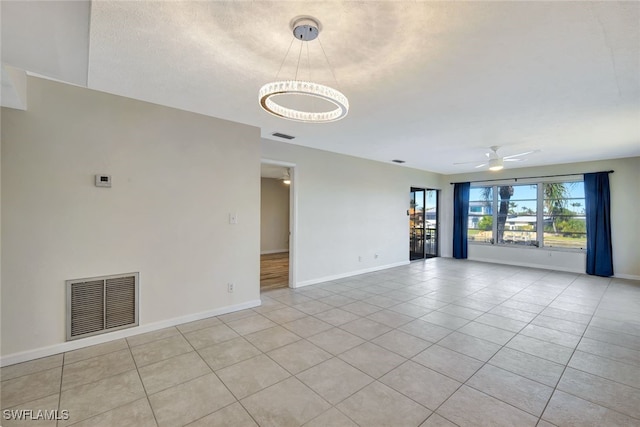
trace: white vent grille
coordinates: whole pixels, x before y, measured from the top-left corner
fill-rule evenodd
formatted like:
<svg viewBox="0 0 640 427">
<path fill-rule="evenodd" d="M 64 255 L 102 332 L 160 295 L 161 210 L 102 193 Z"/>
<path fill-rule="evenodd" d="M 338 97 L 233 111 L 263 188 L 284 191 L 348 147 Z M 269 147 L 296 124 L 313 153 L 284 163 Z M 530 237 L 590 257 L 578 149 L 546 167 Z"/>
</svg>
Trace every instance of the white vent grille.
<svg viewBox="0 0 640 427">
<path fill-rule="evenodd" d="M 113 331 L 138 325 L 138 317 L 139 273 L 134 273 L 84 279 L 70 280 L 66 282 L 67 290 L 67 341 Z"/>
</svg>

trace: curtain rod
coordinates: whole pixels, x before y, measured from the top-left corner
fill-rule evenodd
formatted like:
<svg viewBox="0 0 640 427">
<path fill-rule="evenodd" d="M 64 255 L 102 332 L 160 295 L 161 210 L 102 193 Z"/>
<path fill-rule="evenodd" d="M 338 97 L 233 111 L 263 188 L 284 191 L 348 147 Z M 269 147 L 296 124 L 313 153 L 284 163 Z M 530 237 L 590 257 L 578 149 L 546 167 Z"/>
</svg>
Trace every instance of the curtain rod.
<svg viewBox="0 0 640 427">
<path fill-rule="evenodd" d="M 548 178 L 556 177 L 584 175 L 580 173 L 575 173 L 573 174 L 558 174 L 554 175 L 534 176 L 529 177 L 509 178 L 490 179 L 470 181 L 464 181 L 470 183 L 481 182 L 485 182 L 504 181 L 513 180 L 516 182 L 520 179 Z M 605 171 L 595 172 L 593 173 L 614 173 L 614 170 Z M 465 183 L 463 182 L 451 182 L 450 185 Z"/>
</svg>

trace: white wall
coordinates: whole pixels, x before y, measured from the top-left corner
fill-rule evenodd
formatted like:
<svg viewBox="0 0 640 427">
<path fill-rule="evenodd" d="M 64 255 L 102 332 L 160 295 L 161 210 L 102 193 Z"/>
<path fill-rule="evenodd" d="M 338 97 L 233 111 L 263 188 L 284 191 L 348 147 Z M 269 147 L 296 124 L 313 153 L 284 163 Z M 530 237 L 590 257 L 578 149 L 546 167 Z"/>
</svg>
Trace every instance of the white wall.
<svg viewBox="0 0 640 427">
<path fill-rule="evenodd" d="M 613 252 L 615 277 L 640 279 L 640 251 L 638 247 L 640 240 L 640 157 L 529 168 L 506 169 L 499 173 L 484 172 L 480 173 L 450 175 L 445 178 L 450 182 L 460 182 L 486 179 L 511 178 L 572 173 L 581 174 L 592 172 L 611 170 L 615 171 L 610 177 Z M 511 248 L 469 244 L 469 259 L 555 269 L 585 273 L 586 257 L 585 252 L 566 252 L 541 248 Z M 444 234 L 452 235 L 453 185 L 448 185 L 444 193 L 443 204 L 448 210 L 444 217 L 446 230 Z M 451 238 L 448 238 L 442 255 L 452 256 Z"/>
<path fill-rule="evenodd" d="M 409 168 L 351 157 L 270 140 L 262 139 L 262 158 L 295 163 L 294 190 L 297 196 L 296 228 L 294 232 L 297 275 L 295 285 L 299 286 L 384 267 L 407 263 L 409 255 L 408 211 L 410 186 L 441 189 L 441 175 Z"/>
<path fill-rule="evenodd" d="M 260 195 L 260 136 L 257 128 L 30 77 L 28 89 L 28 111 L 2 109 L 2 347 L 3 363 L 13 355 L 45 348 L 55 351 L 65 339 L 65 279 L 140 271 L 140 323 L 142 327 L 258 301 L 259 296 L 259 213 L 255 207 Z M 94 173 L 111 174 L 114 186 L 110 189 L 94 187 Z M 237 212 L 239 224 L 229 225 L 229 212 Z M 235 293 L 227 293 L 227 282 L 235 283 Z"/>
<path fill-rule="evenodd" d="M 261 178 L 261 232 L 260 249 L 262 254 L 281 252 L 289 251 L 289 185 L 284 184 L 281 179 L 265 178 Z"/>
<path fill-rule="evenodd" d="M 408 262 L 408 210 L 410 186 L 441 189 L 441 254 L 451 256 L 452 188 L 449 182 L 493 178 L 497 175 L 485 173 L 445 176 L 259 138 L 259 130 L 252 127 L 30 77 L 27 111 L 2 109 L 1 192 L 2 364 L 23 354 L 42 355 L 59 351 L 65 337 L 65 279 L 138 271 L 141 279 L 140 329 L 256 302 L 259 297 L 259 241 L 260 217 L 255 205 L 260 197 L 260 158 L 295 163 L 297 272 L 296 285 L 304 285 Z M 615 275 L 640 278 L 639 240 L 640 158 L 634 158 L 503 171 L 499 176 L 510 177 L 615 170 L 611 177 Z M 545 251 L 514 248 L 471 247 L 470 258 L 584 271 L 584 254 L 553 253 L 550 261 Z M 112 174 L 112 189 L 95 188 L 92 181 L 95 173 Z M 229 225 L 229 212 L 238 212 L 239 224 Z M 228 281 L 237 284 L 232 295 L 226 291 Z"/>
</svg>

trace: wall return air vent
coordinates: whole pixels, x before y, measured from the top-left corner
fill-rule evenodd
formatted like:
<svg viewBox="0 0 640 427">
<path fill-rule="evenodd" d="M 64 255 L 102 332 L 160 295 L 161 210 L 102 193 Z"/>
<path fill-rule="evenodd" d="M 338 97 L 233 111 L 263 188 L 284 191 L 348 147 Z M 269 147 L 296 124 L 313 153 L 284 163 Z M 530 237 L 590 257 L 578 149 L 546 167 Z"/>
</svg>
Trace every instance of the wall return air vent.
<svg viewBox="0 0 640 427">
<path fill-rule="evenodd" d="M 67 314 L 66 325 L 67 341 L 105 333 L 138 325 L 139 273 L 124 274 L 73 280 L 66 281 Z"/>
</svg>

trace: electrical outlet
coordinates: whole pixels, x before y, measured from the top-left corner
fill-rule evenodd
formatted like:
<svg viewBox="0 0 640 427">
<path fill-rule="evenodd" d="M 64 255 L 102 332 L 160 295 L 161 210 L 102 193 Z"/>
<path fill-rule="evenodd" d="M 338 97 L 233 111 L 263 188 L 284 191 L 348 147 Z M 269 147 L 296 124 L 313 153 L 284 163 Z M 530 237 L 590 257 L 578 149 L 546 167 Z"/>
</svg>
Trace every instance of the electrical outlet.
<svg viewBox="0 0 640 427">
<path fill-rule="evenodd" d="M 234 291 L 234 284 L 232 283 L 228 283 L 228 291 L 229 293 L 233 293 Z"/>
<path fill-rule="evenodd" d="M 374 254 L 374 259 L 378 259 L 379 258 L 379 254 L 375 253 L 377 254 Z"/>
</svg>

